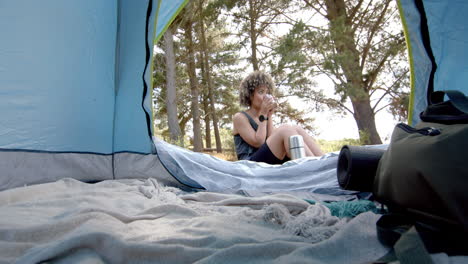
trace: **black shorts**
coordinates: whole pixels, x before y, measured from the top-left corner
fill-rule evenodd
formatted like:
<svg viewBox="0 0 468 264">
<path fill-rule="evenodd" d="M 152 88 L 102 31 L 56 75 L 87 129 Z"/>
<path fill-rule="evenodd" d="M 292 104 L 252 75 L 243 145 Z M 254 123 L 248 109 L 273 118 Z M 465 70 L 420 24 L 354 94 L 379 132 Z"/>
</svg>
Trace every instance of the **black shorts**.
<svg viewBox="0 0 468 264">
<path fill-rule="evenodd" d="M 290 160 L 287 156 L 282 160 L 278 159 L 272 152 L 266 143 L 264 143 L 249 159 L 249 160 L 259 162 L 263 162 L 271 164 L 281 164 L 285 162 Z"/>
</svg>

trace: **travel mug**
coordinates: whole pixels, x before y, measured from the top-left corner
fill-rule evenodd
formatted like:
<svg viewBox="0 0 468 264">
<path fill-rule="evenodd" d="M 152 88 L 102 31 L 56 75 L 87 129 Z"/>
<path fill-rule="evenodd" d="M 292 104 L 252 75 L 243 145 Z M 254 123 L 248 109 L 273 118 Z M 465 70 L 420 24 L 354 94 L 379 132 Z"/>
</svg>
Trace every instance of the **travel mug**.
<svg viewBox="0 0 468 264">
<path fill-rule="evenodd" d="M 293 159 L 298 159 L 306 156 L 305 151 L 303 137 L 300 135 L 294 135 L 289 137 L 289 142 L 290 158 Z"/>
</svg>

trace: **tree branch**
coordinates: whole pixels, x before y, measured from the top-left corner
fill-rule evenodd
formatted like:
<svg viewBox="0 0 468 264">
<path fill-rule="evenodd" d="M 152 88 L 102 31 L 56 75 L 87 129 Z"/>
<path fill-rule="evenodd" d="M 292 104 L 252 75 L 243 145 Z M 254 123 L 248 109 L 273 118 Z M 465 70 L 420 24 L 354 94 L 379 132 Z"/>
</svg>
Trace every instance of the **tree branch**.
<svg viewBox="0 0 468 264">
<path fill-rule="evenodd" d="M 374 110 L 374 115 L 378 113 L 380 111 L 391 105 L 391 103 L 388 103 L 388 104 L 382 107 L 375 111 Z"/>
<path fill-rule="evenodd" d="M 310 1 L 306 0 L 303 1 L 307 4 L 305 5 L 308 6 L 315 10 L 317 13 L 321 15 L 325 18 L 327 17 L 327 14 L 322 13 L 322 10 L 320 9 L 323 9 L 323 4 L 319 3 L 321 2 L 316 1 L 320 6 L 320 8 L 315 7 Z"/>
<path fill-rule="evenodd" d="M 361 61 L 361 66 L 360 64 L 361 70 L 362 70 L 366 61 L 368 53 L 372 45 L 372 41 L 374 37 L 375 34 L 379 28 L 387 11 L 390 1 L 388 0 L 387 0 L 386 5 L 385 3 L 384 9 L 380 14 L 380 15 L 376 22 L 373 26 L 370 31 L 370 34 L 367 40 L 368 40 L 363 50 L 363 53 Z"/>
<path fill-rule="evenodd" d="M 381 101 L 386 95 L 389 95 L 393 97 L 392 93 L 392 89 L 397 83 L 401 82 L 401 79 L 407 75 L 405 74 L 409 71 L 407 70 L 399 76 L 392 84 L 391 86 L 387 87 L 387 89 L 381 89 L 386 91 L 385 92 L 378 100 L 372 108 L 374 111 L 376 107 L 377 108 L 378 105 Z M 373 94 L 373 92 L 377 90 L 378 89 L 374 89 L 372 93 L 371 94 Z"/>
<path fill-rule="evenodd" d="M 350 14 L 349 12 L 349 17 L 352 21 L 354 17 L 361 6 L 363 2 L 363 0 L 359 0 L 358 4 L 353 8 L 352 7 Z"/>
<path fill-rule="evenodd" d="M 360 12 L 361 15 L 358 18 L 360 19 L 356 22 L 357 21 L 352 21 L 352 25 L 353 23 L 354 27 L 352 27 L 352 32 L 354 33 L 359 26 L 362 25 L 363 22 L 362 22 L 365 16 L 368 12 L 368 10 L 372 2 L 373 1 L 369 1 L 364 11 Z M 356 11 L 358 11 L 357 9 Z"/>
<path fill-rule="evenodd" d="M 386 95 L 390 93 L 389 92 L 390 90 L 388 89 L 384 91 L 386 92 L 380 97 L 372 108 L 372 111 L 374 111 L 377 106 Z M 374 113 L 376 113 L 375 111 Z"/>
<path fill-rule="evenodd" d="M 326 105 L 330 105 L 335 104 L 342 108 L 351 114 L 354 115 L 354 112 L 342 103 L 339 101 L 335 99 L 329 98 L 327 99 L 326 99 L 322 102 L 326 104 Z M 327 102 L 328 100 L 328 104 Z"/>
<path fill-rule="evenodd" d="M 370 71 L 369 78 L 368 86 L 369 88 L 373 86 L 377 78 L 377 76 L 383 66 L 392 53 L 392 48 L 390 47 L 387 52 L 382 59 L 376 68 Z"/>
</svg>

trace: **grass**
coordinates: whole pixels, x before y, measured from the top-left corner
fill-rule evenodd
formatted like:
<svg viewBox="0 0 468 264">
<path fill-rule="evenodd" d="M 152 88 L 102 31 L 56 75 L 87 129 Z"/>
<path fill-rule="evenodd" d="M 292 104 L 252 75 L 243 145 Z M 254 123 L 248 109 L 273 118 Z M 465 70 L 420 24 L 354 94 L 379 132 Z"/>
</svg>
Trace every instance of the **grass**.
<svg viewBox="0 0 468 264">
<path fill-rule="evenodd" d="M 324 152 L 327 153 L 338 151 L 340 151 L 343 146 L 345 145 L 349 145 L 358 146 L 362 145 L 359 139 L 349 139 L 333 140 L 327 141 L 329 140 L 320 140 L 319 138 L 318 142 Z"/>
<path fill-rule="evenodd" d="M 237 161 L 237 158 L 235 152 L 231 151 L 223 151 L 222 153 L 218 153 L 214 151 L 215 152 L 205 152 L 203 153 L 208 154 L 224 160 L 231 161 Z"/>
<path fill-rule="evenodd" d="M 320 146 L 325 153 L 335 152 L 336 151 L 340 151 L 342 147 L 342 146 L 347 145 L 359 146 L 363 144 L 361 144 L 359 139 L 350 139 L 334 140 L 328 141 L 330 140 L 320 140 L 319 138 L 318 142 Z M 210 152 L 205 152 L 203 153 L 208 154 L 224 160 L 231 161 L 236 161 L 237 159 L 236 155 L 234 151 L 229 151 L 225 150 L 221 153 L 217 153 L 216 151 Z"/>
</svg>

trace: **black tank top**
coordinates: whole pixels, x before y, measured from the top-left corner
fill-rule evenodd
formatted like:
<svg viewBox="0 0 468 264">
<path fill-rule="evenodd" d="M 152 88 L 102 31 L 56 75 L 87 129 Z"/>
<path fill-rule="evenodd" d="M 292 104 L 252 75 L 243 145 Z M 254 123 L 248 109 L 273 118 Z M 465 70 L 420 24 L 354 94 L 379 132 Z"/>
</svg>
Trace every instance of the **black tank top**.
<svg viewBox="0 0 468 264">
<path fill-rule="evenodd" d="M 238 160 L 245 160 L 250 158 L 258 149 L 253 147 L 246 142 L 239 134 L 235 134 L 237 135 L 234 135 L 234 141 Z M 249 116 L 246 112 L 242 111 L 241 113 L 243 113 L 248 119 L 250 124 L 255 131 L 257 131 L 258 127 L 258 125 L 254 120 L 253 118 Z"/>
</svg>

